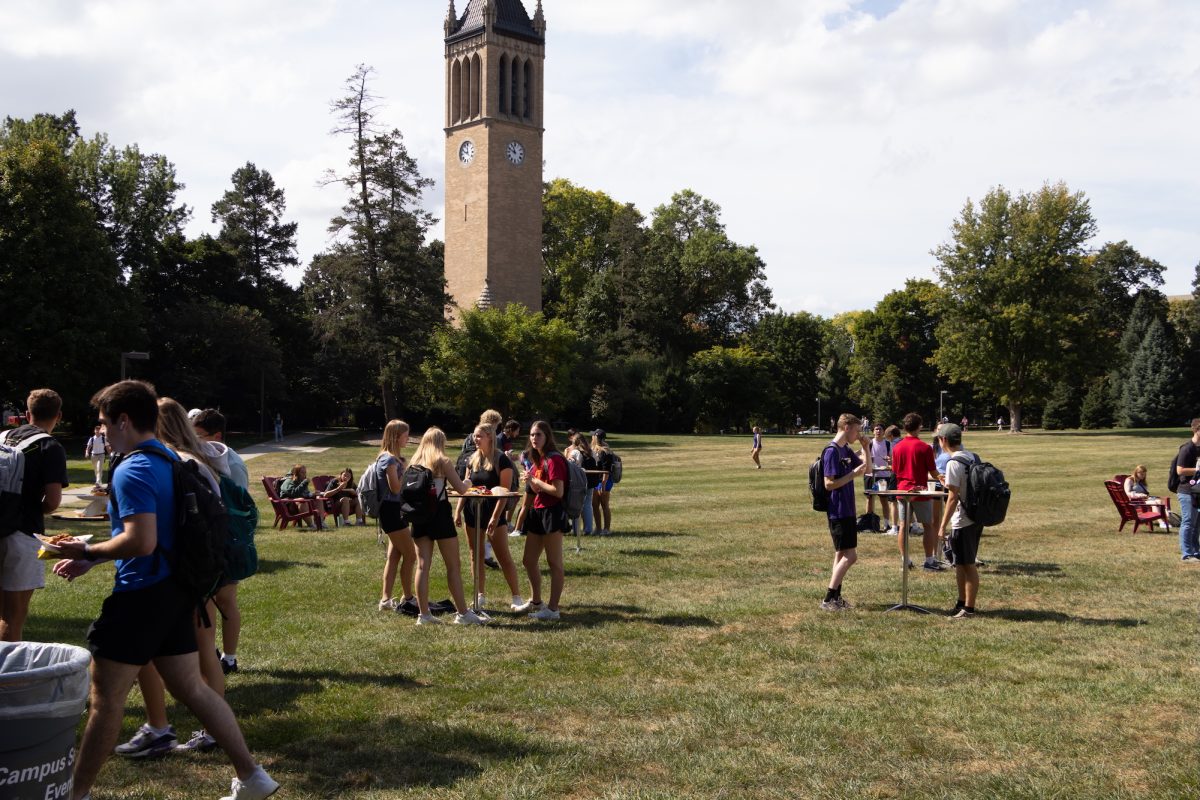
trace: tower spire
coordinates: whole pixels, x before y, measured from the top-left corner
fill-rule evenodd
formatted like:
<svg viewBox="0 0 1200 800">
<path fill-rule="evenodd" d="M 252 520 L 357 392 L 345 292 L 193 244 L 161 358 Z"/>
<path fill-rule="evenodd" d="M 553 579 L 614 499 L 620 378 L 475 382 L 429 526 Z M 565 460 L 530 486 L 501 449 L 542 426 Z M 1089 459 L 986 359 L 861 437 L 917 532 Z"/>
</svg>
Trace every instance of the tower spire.
<svg viewBox="0 0 1200 800">
<path fill-rule="evenodd" d="M 544 36 L 546 28 L 545 20 L 542 5 L 542 0 L 538 0 L 536 10 L 532 22 L 533 27 L 539 36 Z"/>
<path fill-rule="evenodd" d="M 448 37 L 453 34 L 457 25 L 457 12 L 456 12 L 454 0 L 449 0 L 449 4 L 447 16 L 444 25 L 445 35 Z"/>
</svg>

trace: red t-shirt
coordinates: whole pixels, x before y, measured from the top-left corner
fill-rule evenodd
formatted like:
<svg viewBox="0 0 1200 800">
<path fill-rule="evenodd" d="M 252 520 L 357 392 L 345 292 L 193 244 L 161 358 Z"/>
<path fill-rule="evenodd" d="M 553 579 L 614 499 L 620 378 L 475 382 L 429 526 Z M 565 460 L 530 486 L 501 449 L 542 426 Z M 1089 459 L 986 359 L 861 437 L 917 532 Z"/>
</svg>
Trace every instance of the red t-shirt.
<svg viewBox="0 0 1200 800">
<path fill-rule="evenodd" d="M 897 488 L 903 492 L 915 489 L 924 490 L 927 486 L 930 471 L 936 474 L 934 453 L 930 445 L 913 436 L 904 436 L 901 441 L 894 445 L 892 453 L 893 469 L 897 479 Z"/>
<path fill-rule="evenodd" d="M 534 468 L 533 476 L 547 483 L 552 483 L 556 480 L 562 481 L 565 488 L 568 477 L 568 468 L 565 458 L 558 452 L 553 452 L 541 465 Z M 537 509 L 552 508 L 562 503 L 562 498 L 540 491 L 535 493 L 533 507 Z"/>
</svg>

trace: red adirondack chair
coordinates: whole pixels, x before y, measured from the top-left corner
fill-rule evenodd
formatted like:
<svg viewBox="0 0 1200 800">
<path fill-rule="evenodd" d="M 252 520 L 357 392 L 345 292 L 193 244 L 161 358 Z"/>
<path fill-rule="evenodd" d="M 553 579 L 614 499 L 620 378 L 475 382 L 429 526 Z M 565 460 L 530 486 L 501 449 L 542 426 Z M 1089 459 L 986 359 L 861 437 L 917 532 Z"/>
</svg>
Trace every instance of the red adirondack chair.
<svg viewBox="0 0 1200 800">
<path fill-rule="evenodd" d="M 340 526 L 340 516 L 337 506 L 337 501 L 330 498 L 321 498 L 319 497 L 315 499 L 321 506 L 323 514 L 327 517 L 332 516 L 336 527 Z M 314 493 L 319 495 L 327 490 L 329 484 L 334 480 L 334 476 L 325 475 L 313 476 L 311 480 Z"/>
<path fill-rule="evenodd" d="M 1149 503 L 1142 501 L 1131 501 L 1125 493 L 1123 480 L 1105 480 L 1105 487 L 1118 511 L 1121 521 L 1118 532 L 1131 520 L 1135 525 L 1133 532 L 1136 533 L 1142 525 L 1147 525 L 1152 531 L 1155 522 L 1160 521 L 1166 525 L 1169 533 L 1170 522 L 1167 505 L 1158 503 Z"/>
<path fill-rule="evenodd" d="M 275 519 L 272 526 L 283 530 L 290 524 L 300 527 L 303 520 L 312 519 L 317 528 L 323 527 L 323 514 L 318 500 L 300 499 L 285 499 L 280 497 L 276 489 L 278 478 L 274 477 L 263 476 L 262 480 L 266 493 L 275 513 Z"/>
</svg>

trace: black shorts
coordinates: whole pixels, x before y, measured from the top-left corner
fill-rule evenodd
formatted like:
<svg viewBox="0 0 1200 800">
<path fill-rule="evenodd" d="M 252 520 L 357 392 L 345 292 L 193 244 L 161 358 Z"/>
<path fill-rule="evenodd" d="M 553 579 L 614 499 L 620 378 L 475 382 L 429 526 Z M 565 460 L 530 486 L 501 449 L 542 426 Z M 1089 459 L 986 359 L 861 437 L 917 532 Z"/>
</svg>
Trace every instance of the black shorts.
<svg viewBox="0 0 1200 800">
<path fill-rule="evenodd" d="M 126 664 L 143 666 L 156 657 L 185 655 L 197 651 L 195 632 L 195 606 L 172 579 L 168 578 L 145 589 L 113 593 L 103 602 L 100 615 L 86 633 L 89 648 L 95 657 Z"/>
<path fill-rule="evenodd" d="M 525 534 L 543 535 L 555 533 L 566 533 L 570 528 L 565 509 L 561 503 L 548 508 L 530 508 L 525 521 Z"/>
<path fill-rule="evenodd" d="M 829 519 L 829 527 L 835 551 L 849 550 L 857 548 L 857 520 L 853 516 L 835 519 Z"/>
<path fill-rule="evenodd" d="M 469 500 L 465 501 L 463 517 L 467 526 L 478 529 L 485 529 L 492 518 L 496 506 L 499 501 L 495 500 Z M 502 524 L 507 515 L 507 505 L 501 514 L 500 520 Z"/>
<path fill-rule="evenodd" d="M 949 543 L 951 552 L 950 563 L 955 566 L 971 566 L 976 563 L 979 545 L 983 529 L 983 525 L 976 524 L 961 528 L 957 528 L 953 530 Z"/>
<path fill-rule="evenodd" d="M 397 532 L 409 527 L 409 523 L 404 518 L 402 510 L 402 503 L 395 501 L 383 501 L 380 505 L 379 519 L 380 527 L 385 533 Z"/>
<path fill-rule="evenodd" d="M 457 530 L 454 523 L 453 512 L 448 500 L 438 501 L 437 508 L 432 518 L 424 522 L 412 524 L 412 535 L 414 539 L 421 538 L 428 538 L 435 541 L 457 537 Z"/>
</svg>

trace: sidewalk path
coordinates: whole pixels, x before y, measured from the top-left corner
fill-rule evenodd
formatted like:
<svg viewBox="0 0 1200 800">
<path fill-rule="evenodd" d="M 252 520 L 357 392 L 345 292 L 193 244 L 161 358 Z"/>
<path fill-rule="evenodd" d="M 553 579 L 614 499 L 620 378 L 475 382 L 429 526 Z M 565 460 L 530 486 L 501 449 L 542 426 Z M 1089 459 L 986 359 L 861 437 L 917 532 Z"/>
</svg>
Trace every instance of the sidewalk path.
<svg viewBox="0 0 1200 800">
<path fill-rule="evenodd" d="M 263 442 L 238 451 L 244 460 L 248 461 L 261 455 L 280 452 L 314 454 L 325 452 L 330 447 L 312 447 L 312 443 L 333 435 L 332 433 L 314 432 L 304 432 L 285 436 L 281 442 Z"/>
</svg>

